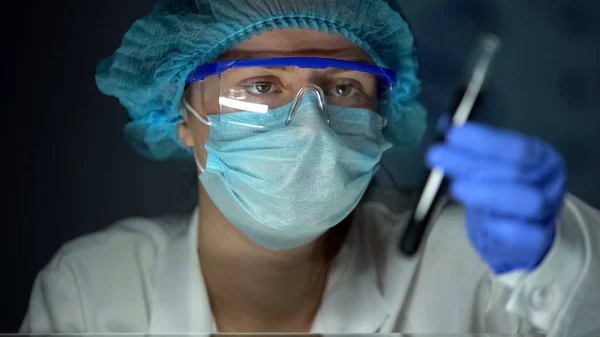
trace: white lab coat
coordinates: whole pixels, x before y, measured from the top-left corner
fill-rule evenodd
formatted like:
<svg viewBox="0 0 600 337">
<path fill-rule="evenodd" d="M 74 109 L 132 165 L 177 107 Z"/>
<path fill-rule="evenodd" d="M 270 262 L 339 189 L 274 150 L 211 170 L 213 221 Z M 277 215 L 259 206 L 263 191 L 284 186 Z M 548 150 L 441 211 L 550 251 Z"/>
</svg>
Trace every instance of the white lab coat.
<svg viewBox="0 0 600 337">
<path fill-rule="evenodd" d="M 566 200 L 554 245 L 542 264 L 530 274 L 515 273 L 494 277 L 472 247 L 466 236 L 463 210 L 458 206 L 446 208 L 436 223 L 421 254 L 414 258 L 403 257 L 397 250 L 397 241 L 407 214 L 396 214 L 379 202 L 366 202 L 357 208 L 355 223 L 331 269 L 322 304 L 313 324 L 312 332 L 330 333 L 412 332 L 417 333 L 505 333 L 547 331 L 554 337 L 600 337 L 600 212 L 569 195 Z M 65 245 L 39 274 L 35 281 L 28 311 L 20 332 L 39 333 L 61 332 L 66 333 L 91 332 L 135 333 L 207 333 L 216 332 L 196 252 L 198 212 L 189 217 L 154 219 L 133 218 L 120 222 L 101 232 L 85 236 Z"/>
</svg>

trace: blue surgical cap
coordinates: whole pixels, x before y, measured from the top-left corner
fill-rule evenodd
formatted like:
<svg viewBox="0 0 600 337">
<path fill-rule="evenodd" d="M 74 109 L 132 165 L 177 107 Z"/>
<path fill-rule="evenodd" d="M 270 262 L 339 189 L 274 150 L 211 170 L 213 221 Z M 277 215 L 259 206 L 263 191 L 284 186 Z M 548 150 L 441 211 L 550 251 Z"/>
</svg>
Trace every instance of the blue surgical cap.
<svg viewBox="0 0 600 337">
<path fill-rule="evenodd" d="M 229 49 L 266 31 L 289 28 L 306 29 L 342 35 L 366 51 L 378 66 L 396 69 L 398 81 L 391 99 L 391 109 L 385 133 L 386 138 L 396 146 L 412 146 L 419 142 L 426 128 L 426 111 L 416 100 L 420 87 L 414 38 L 406 21 L 383 0 L 164 0 L 157 3 L 150 14 L 134 23 L 124 37 L 121 45 L 113 55 L 98 64 L 96 79 L 98 87 L 104 94 L 117 97 L 119 101 L 129 112 L 130 120 L 125 128 L 125 135 L 135 149 L 144 156 L 159 160 L 171 158 L 192 158 L 192 152 L 178 138 L 177 125 L 184 119 L 180 104 L 185 87 L 186 77 L 193 69 L 214 59 Z"/>
</svg>

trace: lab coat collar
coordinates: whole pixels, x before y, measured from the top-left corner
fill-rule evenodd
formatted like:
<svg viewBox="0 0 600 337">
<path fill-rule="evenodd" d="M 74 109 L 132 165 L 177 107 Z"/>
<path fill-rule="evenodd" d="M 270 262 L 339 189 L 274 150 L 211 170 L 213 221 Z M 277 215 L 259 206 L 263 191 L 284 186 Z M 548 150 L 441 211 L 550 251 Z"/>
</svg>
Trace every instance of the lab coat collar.
<svg viewBox="0 0 600 337">
<path fill-rule="evenodd" d="M 377 332 L 389 317 L 390 309 L 379 288 L 376 266 L 361 239 L 359 229 L 360 224 L 355 223 L 348 237 L 332 265 L 321 306 L 313 324 L 312 332 L 325 333 L 354 333 L 361 332 L 368 333 Z M 211 310 L 205 284 L 203 279 L 197 254 L 198 210 L 196 209 L 191 218 L 189 226 L 171 239 L 167 245 L 164 261 L 162 261 L 156 298 L 153 304 L 149 333 L 206 333 L 217 332 Z"/>
<path fill-rule="evenodd" d="M 214 323 L 203 278 L 201 272 L 196 248 L 197 244 L 198 216 L 197 208 L 191 218 L 189 225 L 185 229 L 173 236 L 167 244 L 164 259 L 160 264 L 161 268 L 159 274 L 156 298 L 152 306 L 152 310 L 149 333 L 209 333 L 214 332 Z"/>
<path fill-rule="evenodd" d="M 379 287 L 378 273 L 373 258 L 372 252 L 368 252 L 368 245 L 364 243 L 365 238 L 360 235 L 362 224 L 354 223 L 347 239 L 334 261 L 330 271 L 328 282 L 320 309 L 316 317 L 311 333 L 376 333 L 389 318 L 390 312 L 390 306 L 386 302 Z"/>
</svg>

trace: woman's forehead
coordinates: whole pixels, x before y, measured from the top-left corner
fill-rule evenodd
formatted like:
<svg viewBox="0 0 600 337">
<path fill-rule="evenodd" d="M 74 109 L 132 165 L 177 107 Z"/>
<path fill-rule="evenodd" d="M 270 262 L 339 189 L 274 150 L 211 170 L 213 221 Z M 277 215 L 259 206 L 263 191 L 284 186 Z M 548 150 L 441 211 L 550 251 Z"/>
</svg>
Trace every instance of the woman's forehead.
<svg viewBox="0 0 600 337">
<path fill-rule="evenodd" d="M 280 57 L 300 57 L 305 56 L 334 58 L 369 63 L 373 63 L 368 54 L 362 49 L 343 36 L 335 34 L 331 34 L 308 30 L 292 29 L 285 29 L 266 32 L 242 43 L 231 49 L 219 57 L 220 60 L 261 58 Z"/>
</svg>

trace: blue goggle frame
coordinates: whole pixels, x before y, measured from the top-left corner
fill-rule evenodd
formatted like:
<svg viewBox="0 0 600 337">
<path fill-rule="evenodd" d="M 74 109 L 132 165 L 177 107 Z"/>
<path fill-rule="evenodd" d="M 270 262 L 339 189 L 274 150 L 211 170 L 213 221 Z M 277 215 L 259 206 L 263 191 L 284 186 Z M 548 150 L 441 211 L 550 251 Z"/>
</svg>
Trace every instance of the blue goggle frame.
<svg viewBox="0 0 600 337">
<path fill-rule="evenodd" d="M 313 57 L 284 57 L 282 58 L 265 58 L 238 60 L 217 61 L 199 66 L 192 71 L 188 76 L 186 82 L 188 84 L 201 81 L 212 75 L 219 75 L 232 68 L 264 67 L 275 66 L 292 66 L 302 68 L 324 69 L 331 68 L 338 68 L 369 73 L 380 76 L 384 81 L 382 90 L 386 90 L 393 86 L 396 82 L 396 73 L 394 70 L 373 65 L 359 62 L 327 58 Z"/>
</svg>

